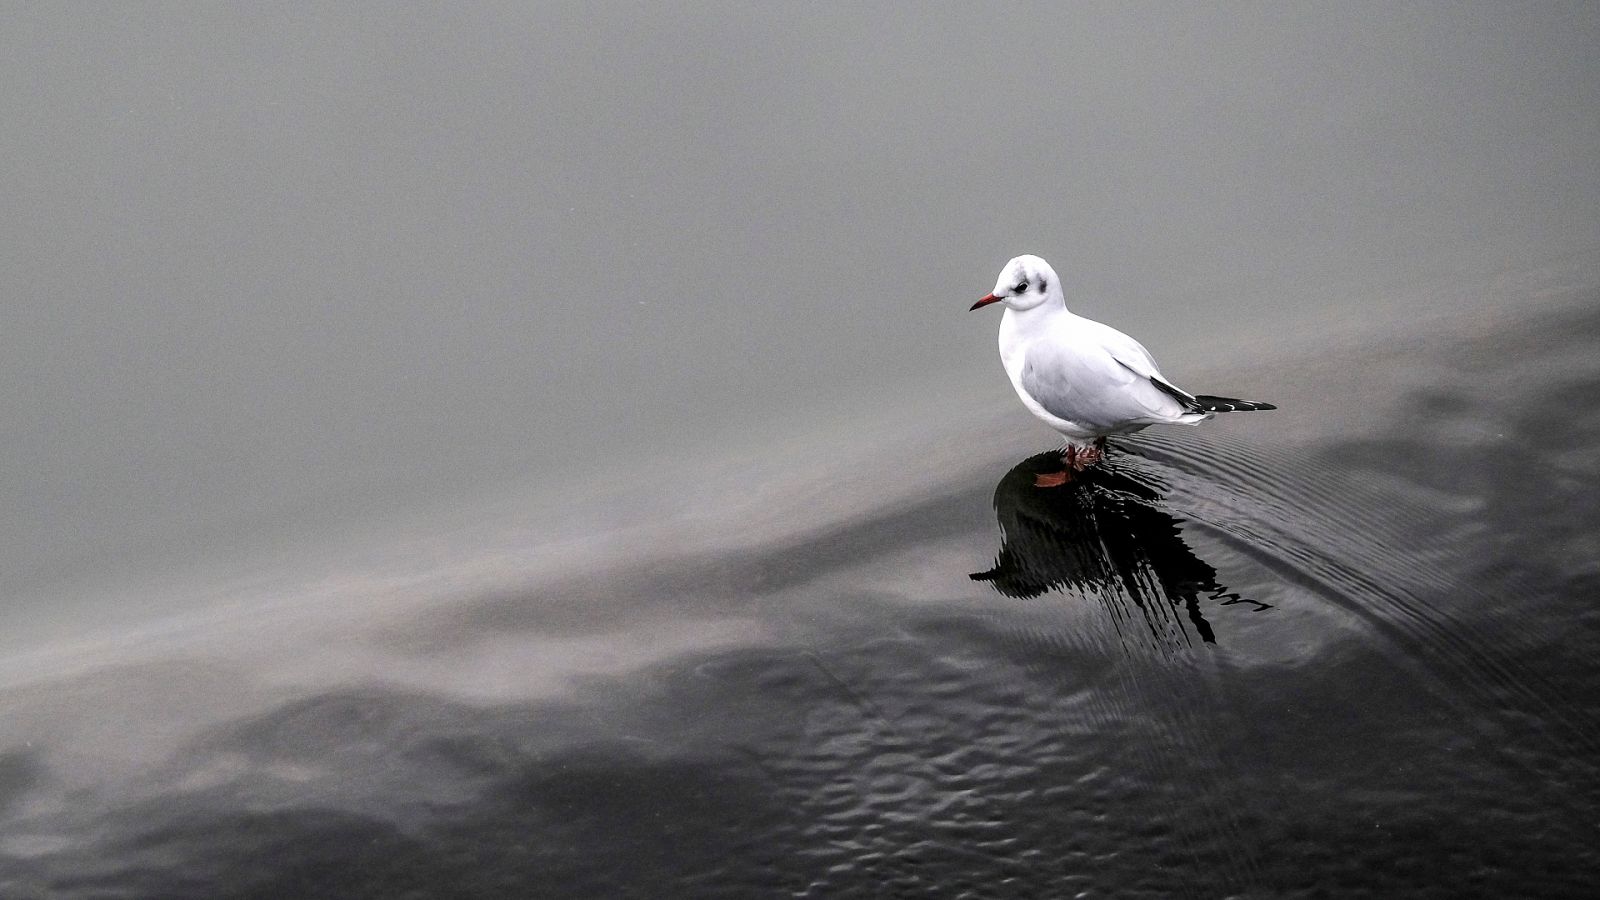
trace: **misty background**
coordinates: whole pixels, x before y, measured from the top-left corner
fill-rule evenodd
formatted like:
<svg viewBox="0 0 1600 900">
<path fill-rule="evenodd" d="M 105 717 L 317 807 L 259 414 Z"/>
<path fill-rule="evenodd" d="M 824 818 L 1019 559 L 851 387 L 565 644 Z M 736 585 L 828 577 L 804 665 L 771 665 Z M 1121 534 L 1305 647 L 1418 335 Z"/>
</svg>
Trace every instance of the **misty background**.
<svg viewBox="0 0 1600 900">
<path fill-rule="evenodd" d="M 996 318 L 965 312 L 1013 254 L 1042 254 L 1067 280 L 1069 306 L 1139 336 L 1180 383 L 1223 393 L 1270 386 L 1204 382 L 1239 361 L 1314 344 L 1322 330 L 1430 314 L 1471 314 L 1484 293 L 1452 288 L 1591 254 L 1600 244 L 1600 11 L 1591 4 L 997 6 L 956 8 L 501 4 L 404 8 L 381 5 L 10 5 L 0 12 L 0 333 L 3 533 L 0 555 L 14 643 L 90 594 L 114 600 L 258 545 L 336 541 L 388 518 L 499 496 L 538 515 L 634 485 L 672 485 L 681 471 L 813 457 L 883 423 L 933 424 L 1015 404 L 993 349 Z"/>
</svg>

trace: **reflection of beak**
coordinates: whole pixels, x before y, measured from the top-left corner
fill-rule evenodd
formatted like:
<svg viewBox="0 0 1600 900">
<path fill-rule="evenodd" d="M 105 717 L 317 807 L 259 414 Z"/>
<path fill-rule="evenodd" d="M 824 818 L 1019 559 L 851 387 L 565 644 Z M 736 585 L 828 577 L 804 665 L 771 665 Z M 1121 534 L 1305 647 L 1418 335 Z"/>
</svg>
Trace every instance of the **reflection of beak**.
<svg viewBox="0 0 1600 900">
<path fill-rule="evenodd" d="M 1003 299 L 991 293 L 978 300 L 968 311 L 976 310 L 982 307 L 999 301 Z"/>
</svg>

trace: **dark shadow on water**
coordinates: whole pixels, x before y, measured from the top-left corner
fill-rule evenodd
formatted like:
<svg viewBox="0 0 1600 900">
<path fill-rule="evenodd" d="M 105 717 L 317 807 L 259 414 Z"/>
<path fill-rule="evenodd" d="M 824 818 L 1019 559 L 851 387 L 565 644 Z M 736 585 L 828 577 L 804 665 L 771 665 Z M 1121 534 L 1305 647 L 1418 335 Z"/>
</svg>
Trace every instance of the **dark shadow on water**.
<svg viewBox="0 0 1600 900">
<path fill-rule="evenodd" d="M 1200 601 L 1203 596 L 1229 605 L 1242 600 L 1218 583 L 1216 569 L 1197 556 L 1180 534 L 1180 520 L 1161 508 L 1162 491 L 1159 482 L 1146 473 L 1136 473 L 1120 458 L 1114 457 L 1077 475 L 1068 485 L 1042 489 L 1034 484 L 1037 475 L 1060 471 L 1060 453 L 1050 451 L 1027 458 L 1008 471 L 996 485 L 993 502 L 1003 542 L 992 569 L 970 575 L 1009 597 L 1034 598 L 1052 590 L 1073 589 L 1093 593 L 1105 601 L 1119 627 L 1135 622 L 1136 611 L 1158 641 L 1175 628 L 1189 642 L 1189 627 L 1206 643 L 1215 643 L 1215 632 L 1203 614 Z"/>
</svg>

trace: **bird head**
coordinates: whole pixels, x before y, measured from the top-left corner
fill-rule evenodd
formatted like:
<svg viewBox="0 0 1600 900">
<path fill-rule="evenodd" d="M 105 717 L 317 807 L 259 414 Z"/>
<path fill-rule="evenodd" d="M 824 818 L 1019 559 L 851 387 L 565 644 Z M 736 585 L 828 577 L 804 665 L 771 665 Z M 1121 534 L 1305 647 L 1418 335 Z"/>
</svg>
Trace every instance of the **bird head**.
<svg viewBox="0 0 1600 900">
<path fill-rule="evenodd" d="M 972 310 L 998 302 L 1013 310 L 1022 311 L 1037 307 L 1051 300 L 1064 307 L 1064 294 L 1055 272 L 1044 259 L 1031 255 L 1022 255 L 1010 260 L 1002 270 L 992 292 L 975 303 Z"/>
</svg>

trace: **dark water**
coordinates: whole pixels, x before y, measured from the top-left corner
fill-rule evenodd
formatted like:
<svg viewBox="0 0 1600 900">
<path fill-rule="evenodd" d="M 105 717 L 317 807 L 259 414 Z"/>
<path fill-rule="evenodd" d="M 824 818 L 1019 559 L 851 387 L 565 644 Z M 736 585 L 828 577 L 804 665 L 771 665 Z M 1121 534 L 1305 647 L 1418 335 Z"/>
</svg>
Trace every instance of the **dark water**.
<svg viewBox="0 0 1600 900">
<path fill-rule="evenodd" d="M 857 484 L 856 512 L 775 540 L 731 540 L 650 556 L 618 543 L 595 565 L 565 570 L 523 590 L 462 597 L 362 626 L 380 676 L 295 682 L 193 652 L 10 688 L 0 695 L 0 893 L 7 897 L 562 896 L 1586 896 L 1600 874 L 1600 361 L 1600 297 L 1559 311 L 1500 318 L 1466 337 L 1408 339 L 1271 373 L 1283 411 L 1129 438 L 1081 484 L 1046 491 L 1031 484 L 1050 459 L 1032 452 L 996 460 L 981 478 L 948 483 L 935 470 L 913 498 L 881 502 Z M 452 690 L 452 671 L 468 682 L 513 684 L 501 699 Z M 565 676 L 531 688 L 522 665 L 547 659 Z M 766 512 L 803 518 L 806 502 Z"/>
</svg>

